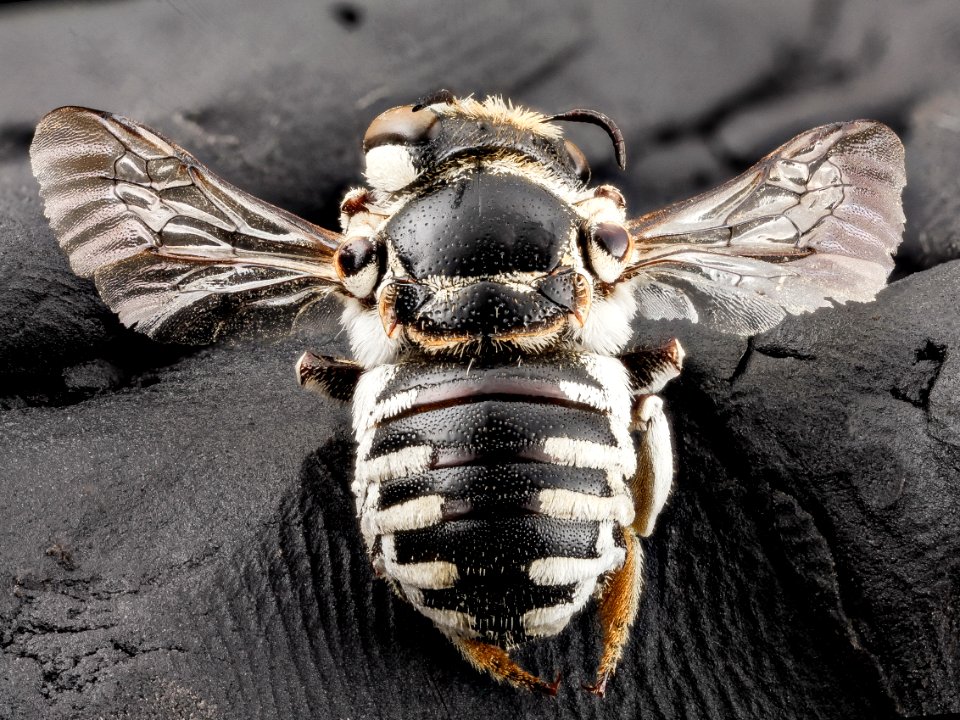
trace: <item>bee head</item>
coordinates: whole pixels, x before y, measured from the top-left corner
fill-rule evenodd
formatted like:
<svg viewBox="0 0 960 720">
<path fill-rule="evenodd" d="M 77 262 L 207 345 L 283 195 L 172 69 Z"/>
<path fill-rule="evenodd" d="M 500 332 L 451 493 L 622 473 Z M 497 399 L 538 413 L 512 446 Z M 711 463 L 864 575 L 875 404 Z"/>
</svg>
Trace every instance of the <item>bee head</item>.
<svg viewBox="0 0 960 720">
<path fill-rule="evenodd" d="M 605 128 L 613 141 L 618 163 L 623 166 L 623 139 L 613 122 L 599 112 L 576 110 L 552 116 L 517 106 L 498 97 L 489 97 L 481 101 L 470 98 L 458 99 L 443 90 L 415 104 L 395 107 L 376 117 L 365 134 L 363 142 L 366 165 L 365 176 L 374 189 L 386 194 L 412 194 L 425 186 L 443 182 L 462 171 L 479 165 L 524 167 L 526 171 L 548 176 L 551 181 L 575 191 L 586 186 L 590 177 L 589 165 L 582 151 L 571 141 L 564 139 L 561 127 L 554 121 L 577 121 L 598 124 Z"/>
</svg>

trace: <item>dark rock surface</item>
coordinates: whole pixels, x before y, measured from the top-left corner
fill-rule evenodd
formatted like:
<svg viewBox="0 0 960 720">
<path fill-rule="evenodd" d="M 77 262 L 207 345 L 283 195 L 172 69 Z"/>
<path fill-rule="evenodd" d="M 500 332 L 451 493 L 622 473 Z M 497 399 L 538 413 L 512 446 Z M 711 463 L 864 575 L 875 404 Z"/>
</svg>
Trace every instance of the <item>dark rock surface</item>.
<svg viewBox="0 0 960 720">
<path fill-rule="evenodd" d="M 960 284 L 957 158 L 960 13 L 952 0 L 779 3 L 776 9 L 741 0 L 697 4 L 544 2 L 278 3 L 124 2 L 18 4 L 0 12 L 0 403 L 0 718 L 216 718 L 437 717 L 856 718 L 940 716 L 960 712 L 960 364 Z M 80 104 L 117 111 L 158 126 L 241 187 L 321 223 L 333 222 L 339 192 L 359 179 L 359 138 L 373 114 L 441 86 L 464 92 L 496 91 L 547 110 L 593 106 L 615 117 L 628 136 L 629 170 L 620 176 L 599 133 L 577 128 L 598 175 L 624 186 L 631 206 L 641 210 L 714 184 L 805 127 L 829 120 L 875 115 L 904 133 L 908 149 L 907 234 L 895 284 L 870 305 L 853 305 L 797 318 L 747 343 L 677 324 L 646 329 L 650 338 L 678 335 L 689 353 L 684 375 L 666 391 L 680 469 L 668 509 L 645 547 L 647 586 L 628 655 L 603 702 L 578 690 L 600 654 L 595 617 L 589 610 L 560 637 L 524 650 L 522 660 L 545 675 L 561 670 L 566 680 L 556 701 L 517 693 L 471 671 L 427 622 L 375 580 L 363 555 L 348 489 L 347 412 L 297 389 L 291 367 L 301 348 L 327 346 L 322 337 L 194 350 L 160 346 L 120 327 L 86 282 L 72 276 L 44 221 L 25 153 L 37 118 L 56 105 Z"/>
<path fill-rule="evenodd" d="M 960 257 L 960 177 L 951 158 L 960 158 L 960 92 L 946 92 L 932 97 L 915 108 L 911 116 L 911 133 L 907 157 L 907 167 L 910 184 L 905 193 L 905 205 L 913 227 L 900 253 L 904 264 L 918 269 L 930 267 L 946 260 Z"/>
</svg>

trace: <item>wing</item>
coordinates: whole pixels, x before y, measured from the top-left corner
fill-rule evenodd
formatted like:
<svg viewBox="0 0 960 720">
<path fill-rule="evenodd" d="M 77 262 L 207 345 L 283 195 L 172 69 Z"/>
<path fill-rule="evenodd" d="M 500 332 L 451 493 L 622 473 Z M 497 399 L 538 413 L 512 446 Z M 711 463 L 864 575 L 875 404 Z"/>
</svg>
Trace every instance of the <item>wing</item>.
<svg viewBox="0 0 960 720">
<path fill-rule="evenodd" d="M 776 150 L 740 176 L 711 191 L 644 216 L 627 224 L 636 246 L 625 274 L 634 288 L 640 315 L 653 319 L 684 318 L 704 322 L 723 331 L 744 335 L 763 331 L 780 322 L 787 313 L 797 314 L 848 300 L 870 301 L 884 284 L 893 263 L 891 256 L 901 239 L 904 219 L 900 199 L 905 180 L 903 145 L 895 134 L 880 123 L 864 120 L 823 126 L 803 133 Z"/>
<path fill-rule="evenodd" d="M 76 274 L 93 278 L 102 297 L 125 324 L 160 339 L 203 344 L 228 333 L 288 330 L 305 308 L 340 286 L 331 262 L 341 236 L 309 223 L 253 197 L 219 179 L 185 151 L 144 126 L 113 114 L 76 107 L 63 107 L 48 114 L 39 124 L 31 148 L 33 171 L 39 181 L 47 217 Z"/>
</svg>

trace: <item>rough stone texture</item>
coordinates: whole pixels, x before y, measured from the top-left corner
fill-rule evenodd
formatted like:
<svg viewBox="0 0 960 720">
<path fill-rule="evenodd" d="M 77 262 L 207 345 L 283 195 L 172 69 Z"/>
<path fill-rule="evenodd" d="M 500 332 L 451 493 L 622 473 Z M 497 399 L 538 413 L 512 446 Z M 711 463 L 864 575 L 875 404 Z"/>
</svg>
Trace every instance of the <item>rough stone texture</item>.
<svg viewBox="0 0 960 720">
<path fill-rule="evenodd" d="M 960 158 L 960 92 L 948 92 L 931 98 L 917 107 L 911 114 L 911 134 L 907 149 L 907 167 L 910 183 L 903 197 L 912 228 L 900 253 L 905 269 L 917 269 L 930 267 L 946 260 L 960 257 L 960 173 L 952 159 Z"/>
<path fill-rule="evenodd" d="M 956 181 L 960 17 L 953 0 L 780 2 L 774 10 L 743 0 L 703 3 L 552 2 L 278 3 L 131 0 L 127 2 L 19 4 L 0 12 L 0 293 L 0 718 L 196 718 L 457 717 L 836 718 L 919 717 L 960 713 L 960 507 L 960 273 Z M 74 103 L 117 111 L 158 126 L 243 188 L 321 223 L 333 221 L 339 192 L 359 178 L 359 136 L 375 112 L 443 85 L 464 92 L 497 91 L 550 111 L 592 105 L 616 117 L 628 137 L 629 171 L 619 176 L 600 133 L 576 127 L 599 176 L 624 186 L 632 208 L 647 208 L 715 183 L 803 128 L 828 120 L 876 115 L 906 134 L 909 161 L 908 230 L 895 284 L 872 303 L 803 316 L 747 343 L 677 324 L 644 328 L 645 340 L 678 335 L 690 354 L 684 375 L 666 391 L 679 465 L 676 490 L 646 551 L 646 591 L 628 654 L 605 701 L 579 691 L 599 656 L 596 617 L 587 611 L 559 638 L 525 649 L 522 660 L 545 675 L 561 670 L 566 680 L 556 701 L 517 693 L 471 671 L 427 622 L 374 579 L 362 551 L 348 491 L 350 452 L 346 411 L 297 390 L 291 364 L 302 347 L 331 347 L 323 334 L 272 344 L 236 344 L 200 350 L 160 346 L 121 328 L 87 283 L 72 276 L 45 223 L 25 154 L 36 119 L 54 106 Z"/>
</svg>

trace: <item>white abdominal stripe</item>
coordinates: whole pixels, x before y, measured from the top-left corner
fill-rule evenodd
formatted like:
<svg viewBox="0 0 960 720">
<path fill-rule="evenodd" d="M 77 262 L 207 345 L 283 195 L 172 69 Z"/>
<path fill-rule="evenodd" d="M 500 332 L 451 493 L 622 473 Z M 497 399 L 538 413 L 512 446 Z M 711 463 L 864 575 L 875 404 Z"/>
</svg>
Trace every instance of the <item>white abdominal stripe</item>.
<svg viewBox="0 0 960 720">
<path fill-rule="evenodd" d="M 626 369 L 614 358 L 582 354 L 568 357 L 565 365 L 530 362 L 517 367 L 469 368 L 464 365 L 409 367 L 402 364 L 379 366 L 361 375 L 354 397 L 354 427 L 359 447 L 353 487 L 365 541 L 375 564 L 415 607 L 451 637 L 480 637 L 507 647 L 528 637 L 557 634 L 594 594 L 600 578 L 623 565 L 626 550 L 613 538 L 634 521 L 634 505 L 627 483 L 636 470 L 636 449 L 630 435 L 631 403 Z M 581 417 L 593 428 L 583 437 L 571 437 L 559 430 L 576 427 Z M 479 423 L 464 430 L 450 418 Z M 528 432 L 522 418 L 532 418 L 536 427 Z M 509 424 L 515 415 L 521 419 L 519 429 Z"/>
<path fill-rule="evenodd" d="M 622 566 L 625 560 L 625 548 L 618 546 L 614 541 L 615 524 L 611 521 L 600 522 L 596 547 L 597 557 L 593 559 L 554 557 L 533 561 L 529 572 L 532 581 L 539 585 L 552 585 L 568 583 L 577 583 L 571 603 L 534 609 L 524 614 L 523 625 L 527 635 L 532 637 L 556 635 L 567 625 L 573 614 L 580 610 L 597 589 L 597 580 L 605 574 Z"/>
<path fill-rule="evenodd" d="M 381 545 L 383 555 L 385 572 L 405 588 L 411 588 L 418 591 L 426 589 L 440 589 L 452 587 L 458 578 L 459 574 L 458 569 L 454 563 L 439 561 L 429 561 L 425 562 L 401 564 L 396 561 L 396 555 L 394 547 L 394 536 L 390 534 L 383 537 Z"/>
<path fill-rule="evenodd" d="M 631 525 L 634 515 L 634 506 L 631 498 L 623 494 L 603 497 L 562 489 L 543 489 L 536 497 L 535 506 L 540 513 L 556 518 L 575 520 L 601 521 L 614 520 L 622 526 Z"/>
</svg>

